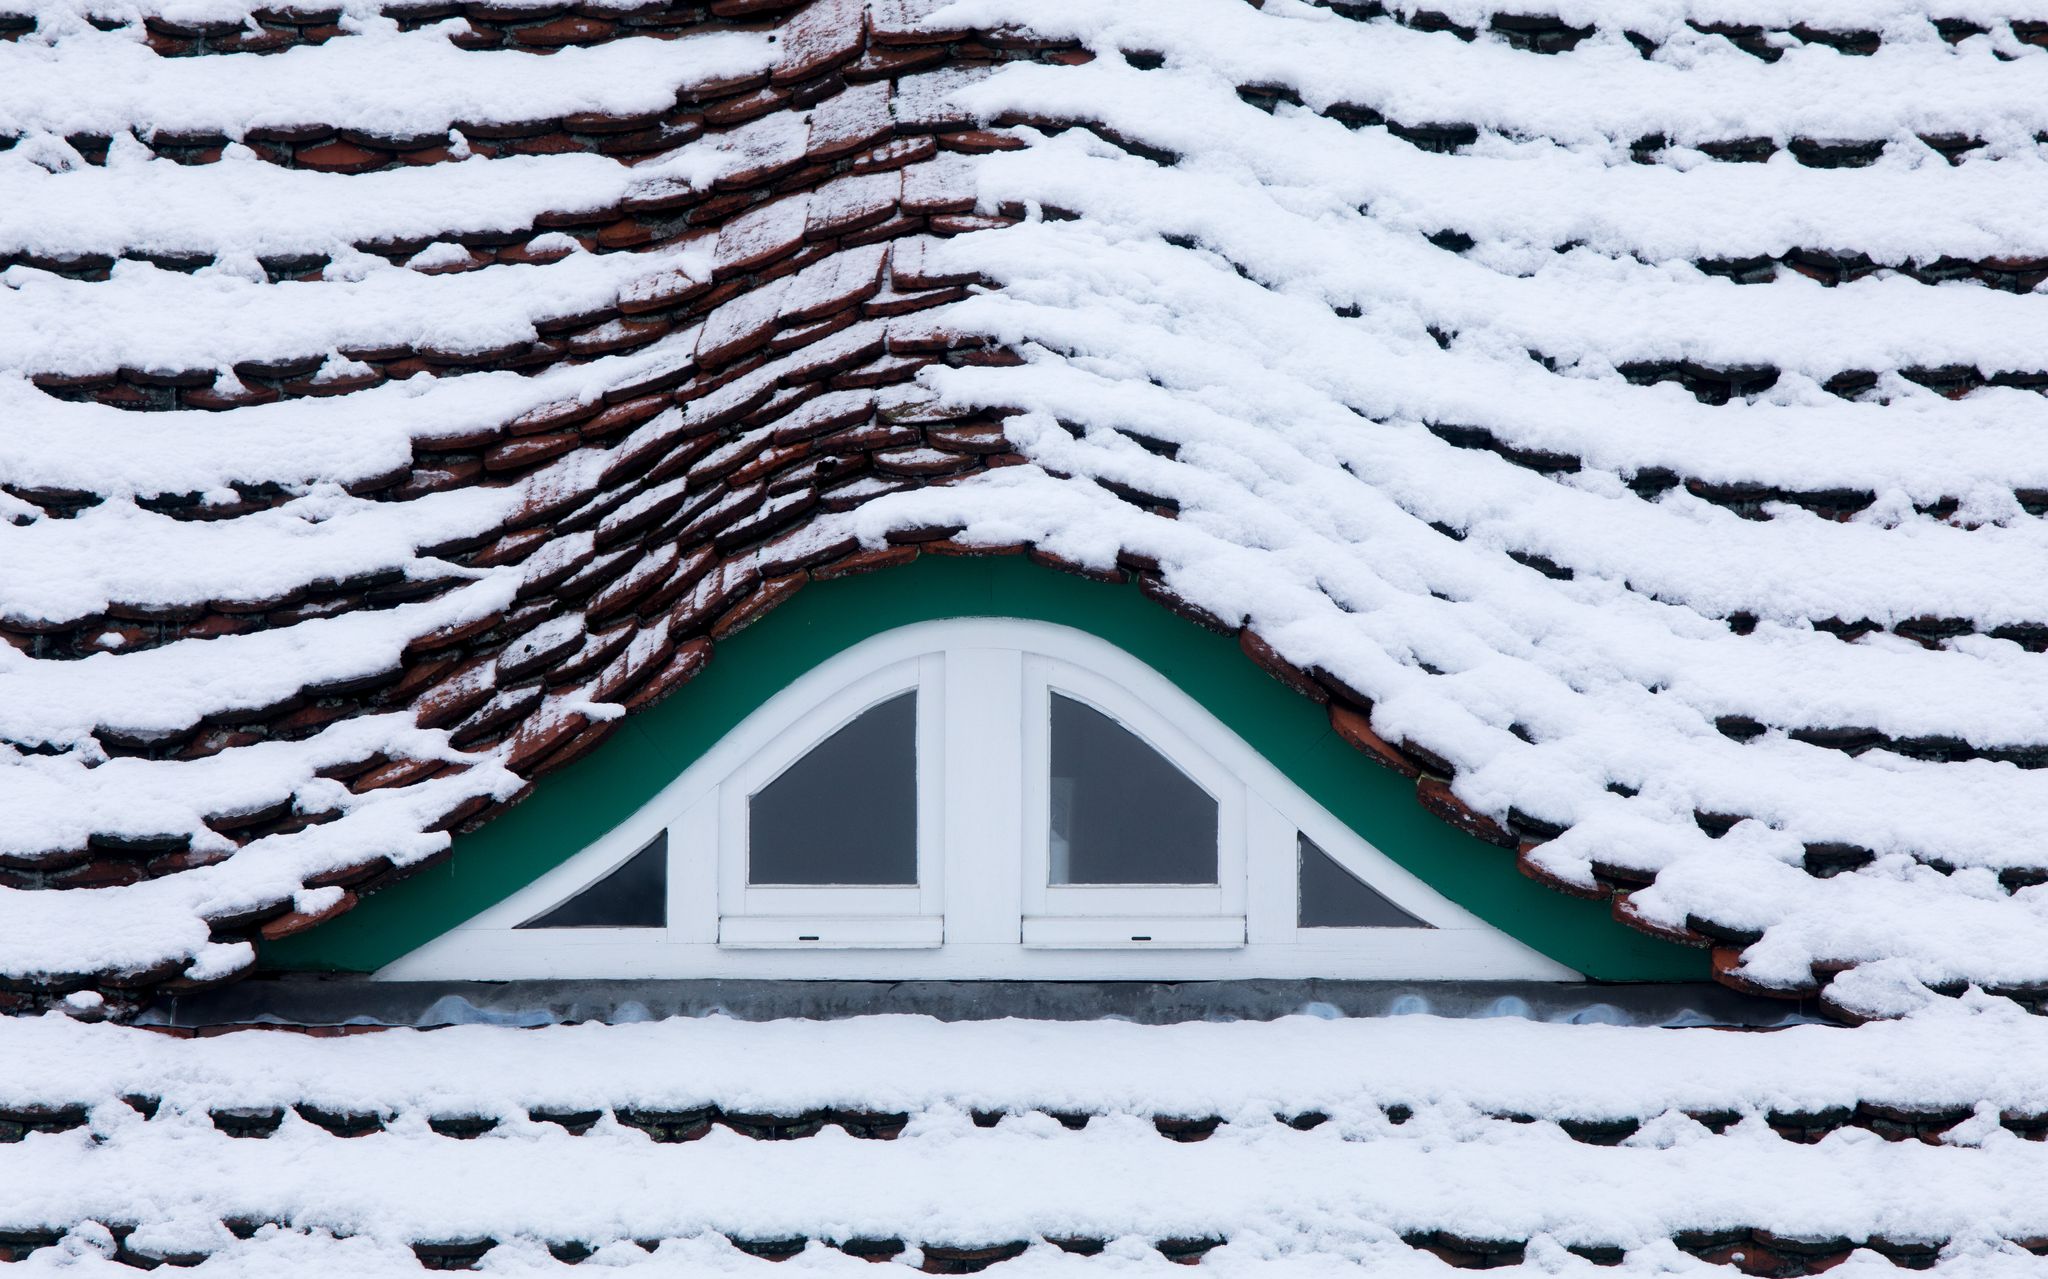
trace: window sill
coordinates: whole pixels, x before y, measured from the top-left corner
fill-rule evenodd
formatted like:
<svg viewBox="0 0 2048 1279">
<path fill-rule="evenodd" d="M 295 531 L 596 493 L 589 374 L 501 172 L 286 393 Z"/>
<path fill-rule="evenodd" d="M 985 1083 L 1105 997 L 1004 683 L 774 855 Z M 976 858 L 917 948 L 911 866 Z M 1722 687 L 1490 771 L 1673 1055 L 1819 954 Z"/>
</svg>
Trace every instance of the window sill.
<svg viewBox="0 0 2048 1279">
<path fill-rule="evenodd" d="M 943 916 L 726 916 L 720 918 L 718 944 L 726 949 L 936 949 L 944 943 Z"/>
<path fill-rule="evenodd" d="M 1142 916 L 1108 917 L 1028 916 L 1022 921 L 1022 941 L 1025 948 L 1055 949 L 1138 949 L 1142 950 L 1237 949 L 1246 945 L 1246 922 L 1243 915 L 1179 917 Z"/>
</svg>

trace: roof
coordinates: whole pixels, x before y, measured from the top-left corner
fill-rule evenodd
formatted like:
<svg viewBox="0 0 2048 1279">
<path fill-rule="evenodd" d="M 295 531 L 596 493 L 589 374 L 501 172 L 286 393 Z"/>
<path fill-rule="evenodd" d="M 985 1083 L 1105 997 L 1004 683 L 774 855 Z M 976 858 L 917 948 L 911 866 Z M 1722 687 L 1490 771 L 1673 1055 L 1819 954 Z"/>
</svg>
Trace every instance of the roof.
<svg viewBox="0 0 2048 1279">
<path fill-rule="evenodd" d="M 1751 1033 L 1422 1017 L 1162 1026 L 1007 1021 L 954 1024 L 905 1017 L 742 1023 L 719 1017 L 525 1030 L 474 1026 L 321 1039 L 258 1030 L 191 1040 L 50 1016 L 0 1020 L 0 1143 L 0 1239 L 0 1249 L 100 1265 L 207 1262 L 200 1272 L 378 1275 L 475 1264 L 493 1272 L 550 1273 L 582 1257 L 653 1273 L 751 1273 L 768 1257 L 833 1274 L 884 1257 L 939 1272 L 1168 1274 L 1167 1265 L 1198 1259 L 1209 1272 L 1428 1274 L 1473 1264 L 1546 1275 L 1633 1271 L 1769 1275 L 1934 1265 L 1943 1274 L 2037 1274 L 2048 1209 L 2037 1139 L 2048 1122 L 2048 1024 L 2000 1000 L 1974 998 L 1888 1024 Z"/>
<path fill-rule="evenodd" d="M 1897 1013 L 1971 983 L 2028 997 L 2048 985 L 2040 811 L 2048 622 L 2035 605 L 2048 486 L 2041 399 L 2043 15 L 1985 1 L 1943 9 L 1735 0 L 1546 9 L 1067 0 L 831 0 L 262 11 L 212 1 L 162 10 L 46 4 L 7 20 L 0 55 L 1 280 L 0 621 L 0 963 L 20 1008 L 86 984 L 128 1009 L 149 992 L 248 972 L 262 942 L 312 927 L 422 864 L 707 664 L 719 641 L 810 582 L 937 552 L 1005 552 L 1138 586 L 1320 702 L 1367 758 L 1416 776 L 1421 801 L 1533 875 L 1672 942 L 1714 948 L 1716 974 L 1737 988 L 1823 996 L 1843 1016 Z"/>
</svg>

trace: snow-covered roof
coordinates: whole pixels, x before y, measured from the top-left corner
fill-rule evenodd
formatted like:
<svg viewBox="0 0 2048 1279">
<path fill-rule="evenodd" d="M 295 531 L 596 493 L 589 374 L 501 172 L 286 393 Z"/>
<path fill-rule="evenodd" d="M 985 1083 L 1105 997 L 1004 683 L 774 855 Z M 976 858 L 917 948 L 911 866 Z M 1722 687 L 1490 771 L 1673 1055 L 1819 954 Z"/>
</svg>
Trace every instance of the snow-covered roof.
<svg viewBox="0 0 2048 1279">
<path fill-rule="evenodd" d="M 1446 1275 L 1454 1266 L 1504 1266 L 1516 1274 L 1811 1274 L 1846 1260 L 1850 1275 L 1911 1265 L 1970 1275 L 2039 1274 L 2048 1198 L 2038 1139 L 2048 1121 L 2048 1021 L 1978 996 L 1883 1025 L 1802 1027 L 1765 1034 L 1415 1017 L 1161 1026 L 1010 1021 L 946 1024 L 909 1017 L 748 1024 L 720 1018 L 524 1030 L 478 1026 L 324 1039 L 261 1031 L 189 1040 L 51 1015 L 0 1021 L 0 1262 L 18 1249 L 68 1275 L 205 1259 L 200 1275 L 382 1275 L 481 1262 L 489 1273 L 554 1274 L 581 1257 L 653 1274 L 765 1273 L 763 1257 L 828 1275 L 883 1258 L 941 1273 L 1160 1275 L 1199 1257 L 1204 1273 Z"/>
<path fill-rule="evenodd" d="M 1132 576 L 1167 607 L 1233 633 L 1376 760 L 1415 774 L 1430 809 L 1515 852 L 1523 871 L 1677 943 L 1715 946 L 1716 973 L 1741 989 L 1812 992 L 1850 1015 L 1905 1012 L 1938 988 L 2048 989 L 2048 862 L 2036 830 L 2048 760 L 2044 406 L 2048 72 L 2048 9 L 1829 0 L 1573 0 L 1529 8 L 1177 0 L 825 0 L 251 10 L 233 0 L 149 7 L 48 1 L 0 28 L 0 686 L 0 974 L 30 993 L 210 983 L 249 969 L 259 941 L 313 927 L 413 869 L 705 665 L 717 642 L 808 581 L 938 550 L 1019 550 L 1079 572 Z"/>
</svg>

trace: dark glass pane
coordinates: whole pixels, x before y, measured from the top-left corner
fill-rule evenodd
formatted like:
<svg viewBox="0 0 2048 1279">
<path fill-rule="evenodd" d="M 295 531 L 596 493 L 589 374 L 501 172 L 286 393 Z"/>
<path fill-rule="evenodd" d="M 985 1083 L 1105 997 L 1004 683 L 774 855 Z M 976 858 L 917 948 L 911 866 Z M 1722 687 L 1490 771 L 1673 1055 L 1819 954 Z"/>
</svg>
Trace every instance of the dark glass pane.
<svg viewBox="0 0 2048 1279">
<path fill-rule="evenodd" d="M 749 883 L 756 885 L 912 885 L 917 882 L 916 693 L 906 692 L 870 708 L 796 761 L 750 800 Z"/>
<path fill-rule="evenodd" d="M 1298 927 L 1430 927 L 1345 870 L 1303 833 L 1298 836 L 1299 870 Z"/>
<path fill-rule="evenodd" d="M 665 927 L 666 920 L 667 838 L 666 830 L 653 839 L 624 864 L 559 905 L 518 926 L 522 928 L 621 927 Z"/>
<path fill-rule="evenodd" d="M 1054 693 L 1051 698 L 1051 884 L 1214 884 L 1218 876 L 1218 809 L 1216 801 L 1157 751 L 1109 717 L 1076 700 Z"/>
</svg>

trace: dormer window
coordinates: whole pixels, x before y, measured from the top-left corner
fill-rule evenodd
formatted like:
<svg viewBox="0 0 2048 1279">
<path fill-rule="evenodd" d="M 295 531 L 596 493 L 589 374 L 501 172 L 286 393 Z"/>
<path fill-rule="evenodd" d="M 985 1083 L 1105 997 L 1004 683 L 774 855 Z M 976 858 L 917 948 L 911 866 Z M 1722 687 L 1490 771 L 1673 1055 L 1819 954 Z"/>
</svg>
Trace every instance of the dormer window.
<svg viewBox="0 0 2048 1279">
<path fill-rule="evenodd" d="M 911 625 L 864 642 L 789 683 L 628 820 L 511 898 L 386 969 L 386 977 L 792 976 L 862 978 L 1562 977 L 1571 975 L 1443 899 L 1340 823 L 1168 679 L 1100 639 L 1058 626 L 1012 619 L 967 619 Z"/>
</svg>

